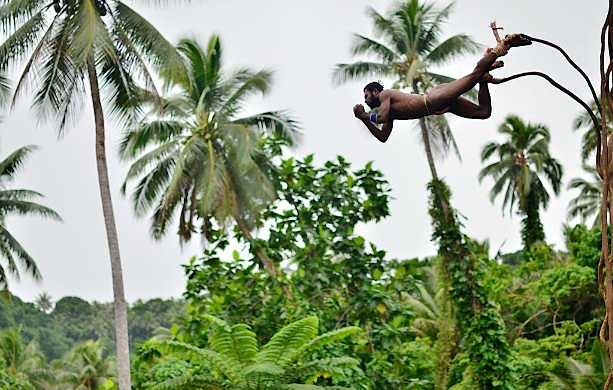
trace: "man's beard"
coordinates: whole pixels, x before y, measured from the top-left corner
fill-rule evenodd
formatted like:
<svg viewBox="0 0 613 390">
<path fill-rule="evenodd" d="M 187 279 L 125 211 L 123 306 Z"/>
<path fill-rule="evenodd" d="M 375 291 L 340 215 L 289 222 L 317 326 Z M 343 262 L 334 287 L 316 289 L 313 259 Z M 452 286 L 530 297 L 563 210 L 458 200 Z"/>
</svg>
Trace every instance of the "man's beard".
<svg viewBox="0 0 613 390">
<path fill-rule="evenodd" d="M 380 99 L 376 98 L 374 99 L 373 99 L 372 103 L 366 102 L 367 106 L 372 109 L 376 108 L 380 106 Z"/>
</svg>

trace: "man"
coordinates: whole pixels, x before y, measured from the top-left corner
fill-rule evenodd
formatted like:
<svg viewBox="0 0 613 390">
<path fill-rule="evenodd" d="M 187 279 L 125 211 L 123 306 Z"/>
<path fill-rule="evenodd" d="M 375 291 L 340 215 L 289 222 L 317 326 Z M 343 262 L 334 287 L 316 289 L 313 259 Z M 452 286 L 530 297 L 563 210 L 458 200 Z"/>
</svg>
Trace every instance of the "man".
<svg viewBox="0 0 613 390">
<path fill-rule="evenodd" d="M 369 83 L 364 89 L 365 103 L 372 109 L 379 109 L 368 114 L 360 103 L 353 108 L 355 117 L 361 120 L 371 133 L 381 142 L 386 142 L 392 130 L 394 120 L 403 120 L 416 119 L 432 115 L 439 115 L 450 112 L 461 117 L 472 119 L 488 119 L 491 114 L 491 99 L 487 83 L 496 81 L 489 73 L 489 71 L 503 66 L 502 61 L 497 61 L 498 57 L 506 55 L 510 47 L 530 45 L 531 41 L 525 36 L 521 34 L 506 35 L 505 40 L 500 40 L 495 48 L 489 48 L 471 73 L 454 81 L 436 86 L 425 95 L 409 94 L 396 90 L 384 90 L 383 86 L 377 82 Z M 469 91 L 479 83 L 478 105 L 460 96 Z M 381 130 L 376 126 L 382 124 Z"/>
</svg>

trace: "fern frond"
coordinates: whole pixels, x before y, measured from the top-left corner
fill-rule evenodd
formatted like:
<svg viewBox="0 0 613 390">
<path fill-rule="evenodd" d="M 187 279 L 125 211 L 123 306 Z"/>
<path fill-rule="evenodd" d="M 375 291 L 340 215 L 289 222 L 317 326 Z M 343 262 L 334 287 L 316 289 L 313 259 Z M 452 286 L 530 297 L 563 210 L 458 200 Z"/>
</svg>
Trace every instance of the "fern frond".
<svg viewBox="0 0 613 390">
<path fill-rule="evenodd" d="M 285 365 L 295 354 L 300 348 L 314 339 L 318 332 L 319 321 L 317 317 L 307 317 L 307 318 L 297 321 L 286 326 L 276 333 L 257 355 L 256 360 L 259 363 L 270 362 Z"/>
</svg>

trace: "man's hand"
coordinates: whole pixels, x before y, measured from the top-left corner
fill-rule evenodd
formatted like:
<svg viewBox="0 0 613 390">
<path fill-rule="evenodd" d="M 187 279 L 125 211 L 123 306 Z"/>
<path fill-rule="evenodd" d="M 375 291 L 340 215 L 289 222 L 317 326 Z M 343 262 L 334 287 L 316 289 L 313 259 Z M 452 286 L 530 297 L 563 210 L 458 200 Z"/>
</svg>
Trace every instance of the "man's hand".
<svg viewBox="0 0 613 390">
<path fill-rule="evenodd" d="M 358 104 L 353 107 L 353 111 L 356 118 L 363 120 L 364 119 L 368 119 L 368 115 L 365 110 L 362 104 Z"/>
</svg>

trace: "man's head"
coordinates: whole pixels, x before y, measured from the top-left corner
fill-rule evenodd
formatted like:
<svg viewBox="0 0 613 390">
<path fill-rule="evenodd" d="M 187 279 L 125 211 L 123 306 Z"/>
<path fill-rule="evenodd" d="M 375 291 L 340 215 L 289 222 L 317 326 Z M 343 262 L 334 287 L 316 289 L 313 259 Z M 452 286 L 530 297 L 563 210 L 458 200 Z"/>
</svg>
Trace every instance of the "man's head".
<svg viewBox="0 0 613 390">
<path fill-rule="evenodd" d="M 371 82 L 364 87 L 364 93 L 365 103 L 372 109 L 379 107 L 381 103 L 379 97 L 379 95 L 384 88 L 379 82 Z"/>
</svg>

